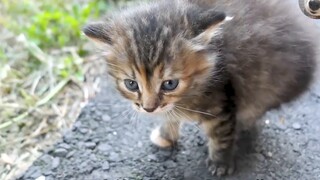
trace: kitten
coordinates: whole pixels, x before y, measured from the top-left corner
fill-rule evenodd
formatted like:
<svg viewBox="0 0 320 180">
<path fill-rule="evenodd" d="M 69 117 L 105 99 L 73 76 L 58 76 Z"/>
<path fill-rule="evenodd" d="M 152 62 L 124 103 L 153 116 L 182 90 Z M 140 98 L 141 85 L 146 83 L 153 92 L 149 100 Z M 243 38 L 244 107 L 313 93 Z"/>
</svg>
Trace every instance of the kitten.
<svg viewBox="0 0 320 180">
<path fill-rule="evenodd" d="M 161 125 L 152 132 L 151 137 L 152 142 L 161 147 L 167 147 L 173 145 L 179 137 L 179 127 L 182 120 L 196 120 L 200 122 L 208 137 L 209 156 L 207 162 L 209 169 L 212 174 L 220 176 L 233 173 L 234 169 L 235 139 L 241 127 L 249 127 L 268 110 L 277 107 L 298 97 L 309 87 L 315 70 L 316 46 L 314 34 L 308 24 L 301 19 L 296 11 L 289 2 L 278 0 L 241 0 L 237 1 L 229 0 L 161 0 L 133 7 L 113 13 L 101 22 L 92 23 L 83 28 L 84 33 L 90 38 L 100 43 L 109 67 L 108 73 L 114 78 L 117 89 L 126 98 L 132 101 L 134 109 L 141 112 L 158 114 L 166 117 Z"/>
</svg>

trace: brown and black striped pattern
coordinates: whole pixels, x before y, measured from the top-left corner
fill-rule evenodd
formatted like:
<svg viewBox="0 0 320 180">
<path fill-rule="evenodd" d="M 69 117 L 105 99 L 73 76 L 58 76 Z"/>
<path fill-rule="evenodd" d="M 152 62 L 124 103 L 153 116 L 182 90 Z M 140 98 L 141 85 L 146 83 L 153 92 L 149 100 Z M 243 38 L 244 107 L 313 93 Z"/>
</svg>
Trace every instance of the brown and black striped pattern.
<svg viewBox="0 0 320 180">
<path fill-rule="evenodd" d="M 209 152 L 208 165 L 211 172 L 219 176 L 232 173 L 234 169 L 234 142 L 240 127 L 249 127 L 268 110 L 295 99 L 309 87 L 315 70 L 318 47 L 314 39 L 319 36 L 313 31 L 313 27 L 296 11 L 289 2 L 278 0 L 241 0 L 237 1 L 229 0 L 160 0 L 128 8 L 109 15 L 101 21 L 87 25 L 83 30 L 86 35 L 100 44 L 101 49 L 109 68 L 108 73 L 114 78 L 118 90 L 126 98 L 132 101 L 135 109 L 142 112 L 147 112 L 143 109 L 152 109 L 154 113 L 165 116 L 165 120 L 160 127 L 160 136 L 172 143 L 178 140 L 180 121 L 185 120 L 196 120 L 200 122 L 209 138 Z M 171 91 L 162 91 L 161 84 L 168 80 L 179 80 L 177 88 Z M 140 88 L 136 91 L 130 91 L 125 84 L 126 78 L 136 82 Z"/>
</svg>

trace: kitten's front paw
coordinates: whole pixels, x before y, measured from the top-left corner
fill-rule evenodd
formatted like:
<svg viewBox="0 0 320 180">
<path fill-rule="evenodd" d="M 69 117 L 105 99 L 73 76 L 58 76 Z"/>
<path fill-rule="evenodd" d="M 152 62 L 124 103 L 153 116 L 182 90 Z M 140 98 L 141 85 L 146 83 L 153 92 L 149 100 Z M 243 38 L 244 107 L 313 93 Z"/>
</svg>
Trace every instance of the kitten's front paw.
<svg viewBox="0 0 320 180">
<path fill-rule="evenodd" d="M 212 158 L 208 158 L 207 157 L 206 164 L 209 170 L 212 174 L 213 175 L 215 175 L 219 177 L 227 175 L 230 175 L 234 173 L 235 169 L 235 164 L 233 160 L 229 162 L 216 162 L 212 160 L 210 159 Z"/>
<path fill-rule="evenodd" d="M 160 131 L 160 127 L 156 127 L 158 128 L 155 128 L 152 132 L 150 136 L 150 141 L 151 139 L 152 143 L 161 148 L 167 148 L 172 146 L 174 144 L 171 141 L 166 139 L 162 137 Z"/>
</svg>

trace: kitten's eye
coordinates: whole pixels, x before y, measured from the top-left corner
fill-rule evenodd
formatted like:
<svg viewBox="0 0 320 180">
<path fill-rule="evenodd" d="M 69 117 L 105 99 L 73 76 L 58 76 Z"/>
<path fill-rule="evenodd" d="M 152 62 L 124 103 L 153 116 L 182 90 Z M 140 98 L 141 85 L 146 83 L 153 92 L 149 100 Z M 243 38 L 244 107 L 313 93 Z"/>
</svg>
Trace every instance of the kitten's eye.
<svg viewBox="0 0 320 180">
<path fill-rule="evenodd" d="M 161 86 L 161 89 L 165 91 L 171 91 L 177 88 L 178 84 L 179 84 L 179 80 L 166 80 L 168 81 L 164 81 Z"/>
<path fill-rule="evenodd" d="M 139 90 L 139 87 L 137 82 L 133 80 L 127 79 L 124 80 L 125 85 L 127 88 L 129 90 L 134 92 Z"/>
</svg>

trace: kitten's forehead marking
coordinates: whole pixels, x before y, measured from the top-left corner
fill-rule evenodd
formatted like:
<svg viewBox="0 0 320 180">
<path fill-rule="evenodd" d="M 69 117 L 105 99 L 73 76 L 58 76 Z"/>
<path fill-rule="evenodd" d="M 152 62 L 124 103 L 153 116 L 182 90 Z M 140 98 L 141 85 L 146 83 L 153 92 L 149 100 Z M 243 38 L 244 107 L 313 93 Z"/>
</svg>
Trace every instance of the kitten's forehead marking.
<svg viewBox="0 0 320 180">
<path fill-rule="evenodd" d="M 137 69 L 134 69 L 137 71 L 136 74 L 138 82 L 139 83 L 141 87 L 141 91 L 145 93 L 150 93 L 154 92 L 158 93 L 159 91 L 164 73 L 164 65 L 162 64 L 157 66 L 152 69 L 151 73 L 148 73 L 148 71 L 146 67 L 145 66 L 141 66 Z"/>
</svg>

